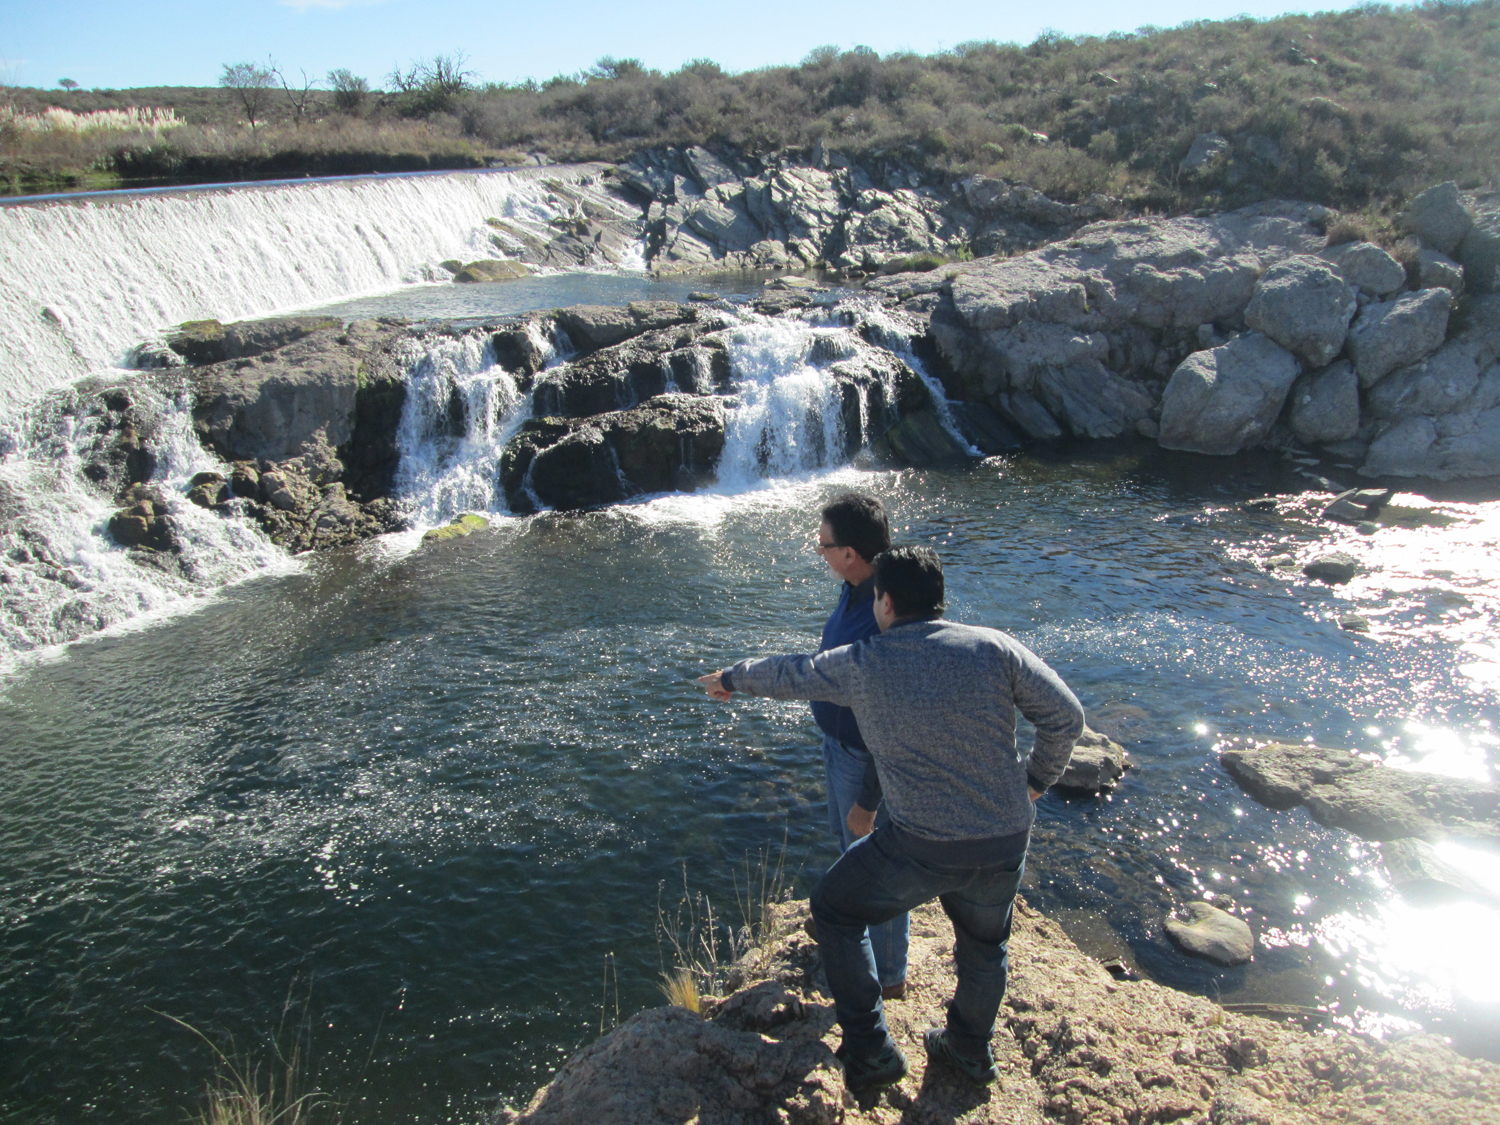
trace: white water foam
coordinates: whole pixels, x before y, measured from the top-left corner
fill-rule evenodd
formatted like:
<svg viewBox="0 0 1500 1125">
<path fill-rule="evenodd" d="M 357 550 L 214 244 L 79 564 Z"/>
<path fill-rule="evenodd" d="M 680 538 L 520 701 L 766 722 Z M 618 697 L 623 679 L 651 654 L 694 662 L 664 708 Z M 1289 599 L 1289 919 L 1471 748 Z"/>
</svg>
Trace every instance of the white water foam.
<svg viewBox="0 0 1500 1125">
<path fill-rule="evenodd" d="M 0 414 L 93 370 L 121 362 L 132 346 L 183 320 L 212 317 L 229 321 L 447 278 L 438 262 L 498 256 L 485 220 L 495 216 L 550 239 L 549 220 L 566 216 L 573 205 L 549 189 L 547 180 L 560 180 L 594 206 L 624 218 L 634 216 L 627 206 L 601 189 L 593 166 L 539 170 L 388 177 L 31 204 L 0 207 Z M 633 254 L 614 268 L 639 265 Z"/>
<path fill-rule="evenodd" d="M 202 509 L 186 500 L 187 485 L 197 471 L 225 469 L 195 438 L 189 400 L 136 381 L 129 390 L 138 410 L 156 416 L 158 463 L 150 484 L 163 497 L 176 532 L 176 552 L 132 552 L 114 543 L 105 529 L 116 504 L 82 473 L 85 447 L 96 437 L 100 415 L 90 414 L 85 397 L 71 389 L 56 392 L 0 425 L 0 671 L 8 670 L 18 659 L 137 618 L 151 619 L 194 603 L 206 593 L 260 572 L 290 569 L 294 564 L 250 522 Z"/>
<path fill-rule="evenodd" d="M 400 459 L 395 489 L 412 524 L 422 528 L 438 526 L 465 512 L 501 513 L 506 510 L 498 479 L 501 453 L 518 426 L 529 415 L 530 397 L 521 392 L 514 377 L 497 363 L 488 333 L 477 331 L 454 337 L 439 337 L 409 342 L 404 360 L 408 363 L 407 393 L 397 437 Z M 551 347 L 531 325 L 544 355 L 551 354 Z"/>
</svg>

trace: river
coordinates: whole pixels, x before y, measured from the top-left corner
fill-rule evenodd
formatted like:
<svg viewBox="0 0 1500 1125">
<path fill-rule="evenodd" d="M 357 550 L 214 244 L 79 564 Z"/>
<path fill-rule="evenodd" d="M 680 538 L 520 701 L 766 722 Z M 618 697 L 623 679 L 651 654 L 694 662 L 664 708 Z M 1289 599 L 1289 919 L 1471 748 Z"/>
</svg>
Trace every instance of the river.
<svg viewBox="0 0 1500 1125">
<path fill-rule="evenodd" d="M 1469 1052 L 1500 1059 L 1500 910 L 1477 902 L 1415 906 L 1386 886 L 1376 846 L 1247 800 L 1217 764 L 1215 748 L 1234 739 L 1310 740 L 1378 755 L 1396 766 L 1491 778 L 1500 759 L 1495 558 L 1500 504 L 1480 492 L 1399 495 L 1377 535 L 1240 507 L 1246 497 L 1309 488 L 1304 466 L 1263 454 L 1213 462 L 1132 442 L 1094 444 L 923 472 L 812 463 L 783 449 L 758 476 L 745 467 L 711 489 L 576 515 L 509 516 L 493 501 L 487 531 L 422 548 L 419 529 L 314 558 L 286 559 L 251 531 L 204 526 L 200 579 L 170 588 L 130 566 L 101 534 L 108 503 L 67 477 L 69 439 L 56 430 L 68 384 L 178 319 L 216 311 L 191 302 L 133 320 L 108 307 L 70 345 L 40 344 L 36 365 L 67 351 L 72 366 L 28 376 L 5 417 L 6 574 L 31 575 L 15 554 L 26 533 L 44 536 L 94 591 L 99 631 L 64 644 L 10 619 L 0 725 L 0 1121 L 153 1121 L 192 1110 L 213 1067 L 212 1051 L 180 1019 L 227 1051 L 266 1060 L 271 1038 L 305 1042 L 305 1080 L 343 1101 L 349 1121 L 479 1122 L 497 1100 L 522 1101 L 570 1053 L 629 1012 L 660 1002 L 659 909 L 701 892 L 732 922 L 747 855 L 777 853 L 802 892 L 831 859 L 813 731 L 804 706 L 751 700 L 712 706 L 692 680 L 742 655 L 807 649 L 838 592 L 811 548 L 818 504 L 845 487 L 873 490 L 890 507 L 899 540 L 933 544 L 947 563 L 950 617 L 1010 630 L 1063 673 L 1097 726 L 1126 744 L 1136 765 L 1109 799 L 1044 798 L 1024 890 L 1093 955 L 1120 957 L 1141 974 L 1228 1001 L 1323 1006 L 1328 1022 L 1384 1036 L 1426 1026 Z M 467 290 L 431 284 L 427 260 L 478 237 L 467 214 L 393 264 L 385 285 L 343 265 L 349 280 L 237 307 L 246 315 L 286 308 L 453 316 L 649 294 L 684 295 L 626 274 L 582 274 Z M 798 358 L 825 321 L 769 328 L 747 314 L 736 371 L 744 409 L 818 401 Z M 1170 909 L 1207 894 L 1248 917 L 1260 942 L 1252 965 L 1223 971 L 1177 954 L 1160 931 Z M 426 442 L 412 430 L 407 501 L 431 523 L 466 505 L 453 483 L 483 460 Z M 1327 588 L 1264 561 L 1337 547 L 1359 556 L 1365 572 L 1347 587 Z M 506 410 L 483 352 L 443 357 L 450 378 L 487 384 L 481 399 Z M 312 230 L 322 208 L 318 186 L 283 189 L 274 206 Z M 1442 855 L 1500 894 L 1494 854 L 1443 844 Z M 205 457 L 183 429 L 179 457 L 160 471 L 182 485 Z M 471 188 L 434 177 L 433 215 Z M 1367 635 L 1343 631 L 1335 619 L 1355 611 L 1372 621 Z M 26 340 L 11 334 L 6 371 L 24 367 Z M 151 200 L 171 233 L 169 195 Z"/>
</svg>

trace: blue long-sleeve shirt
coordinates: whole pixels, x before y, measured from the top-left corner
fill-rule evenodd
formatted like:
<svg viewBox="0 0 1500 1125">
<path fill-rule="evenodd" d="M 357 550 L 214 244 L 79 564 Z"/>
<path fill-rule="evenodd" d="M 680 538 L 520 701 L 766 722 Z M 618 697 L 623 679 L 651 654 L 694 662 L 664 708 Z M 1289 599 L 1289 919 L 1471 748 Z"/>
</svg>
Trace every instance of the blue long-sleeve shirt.
<svg viewBox="0 0 1500 1125">
<path fill-rule="evenodd" d="M 822 652 L 860 641 L 876 635 L 880 632 L 873 613 L 874 599 L 873 576 L 858 584 L 843 583 L 839 601 L 824 626 L 818 651 Z M 816 699 L 811 704 L 812 715 L 819 728 L 827 735 L 858 751 L 868 752 L 852 708 Z"/>
</svg>

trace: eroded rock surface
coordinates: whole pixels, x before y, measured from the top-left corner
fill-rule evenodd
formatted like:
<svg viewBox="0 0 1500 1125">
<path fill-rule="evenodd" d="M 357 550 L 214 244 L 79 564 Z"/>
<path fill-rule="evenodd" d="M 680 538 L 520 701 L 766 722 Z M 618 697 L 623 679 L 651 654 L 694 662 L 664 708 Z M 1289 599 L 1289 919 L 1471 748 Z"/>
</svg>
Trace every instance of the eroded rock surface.
<svg viewBox="0 0 1500 1125">
<path fill-rule="evenodd" d="M 1500 1100 L 1500 1065 L 1460 1057 L 1438 1039 L 1419 1035 L 1384 1044 L 1346 1033 L 1312 1034 L 1146 981 L 1118 981 L 1071 943 L 1061 927 L 1017 900 L 1009 989 L 992 1045 L 1000 1074 L 996 1084 L 979 1092 L 940 1065 L 928 1068 L 921 1033 L 941 1023 L 954 986 L 951 926 L 935 903 L 913 912 L 908 997 L 885 1005 L 888 1024 L 912 1066 L 909 1076 L 866 1110 L 846 1095 L 830 1050 L 839 1042 L 830 1002 L 815 989 L 816 948 L 802 932 L 806 904 L 788 904 L 769 954 L 743 967 L 744 988 L 700 1017 L 681 1010 L 659 1009 L 639 1014 L 568 1062 L 519 1114 L 504 1109 L 500 1120 L 555 1125 L 655 1125 L 664 1120 L 762 1125 L 766 1121 L 896 1125 L 900 1121 L 953 1125 L 1136 1124 L 1169 1121 L 1219 1125 L 1311 1125 L 1335 1119 L 1357 1125 L 1466 1125 L 1489 1117 Z"/>
</svg>

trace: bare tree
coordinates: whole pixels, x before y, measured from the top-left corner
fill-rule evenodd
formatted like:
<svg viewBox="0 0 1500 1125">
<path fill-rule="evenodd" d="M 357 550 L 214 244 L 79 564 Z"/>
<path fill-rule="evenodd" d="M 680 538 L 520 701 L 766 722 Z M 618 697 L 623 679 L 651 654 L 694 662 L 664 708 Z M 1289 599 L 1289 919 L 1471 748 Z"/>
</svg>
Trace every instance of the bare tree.
<svg viewBox="0 0 1500 1125">
<path fill-rule="evenodd" d="M 356 76 L 347 67 L 328 71 L 326 80 L 333 93 L 333 100 L 337 109 L 347 113 L 357 113 L 363 106 L 369 91 L 369 85 L 366 79 Z"/>
<path fill-rule="evenodd" d="M 277 72 L 273 64 L 264 66 L 250 61 L 233 64 L 223 64 L 223 71 L 219 80 L 219 85 L 234 92 L 241 104 L 254 135 L 259 120 L 268 106 L 277 77 Z"/>
<path fill-rule="evenodd" d="M 464 67 L 468 58 L 462 51 L 449 55 L 438 55 L 429 60 L 413 62 L 405 72 L 399 67 L 395 68 L 388 77 L 389 83 L 402 94 L 405 104 L 404 113 L 422 115 L 450 111 L 460 95 L 470 88 L 470 81 L 475 75 Z"/>
<path fill-rule="evenodd" d="M 309 77 L 304 70 L 300 70 L 302 81 L 301 88 L 295 88 L 290 85 L 284 72 L 274 67 L 274 73 L 279 80 L 293 110 L 294 122 L 299 128 L 306 116 L 307 110 L 311 101 L 313 88 L 318 84 L 318 80 Z"/>
</svg>

